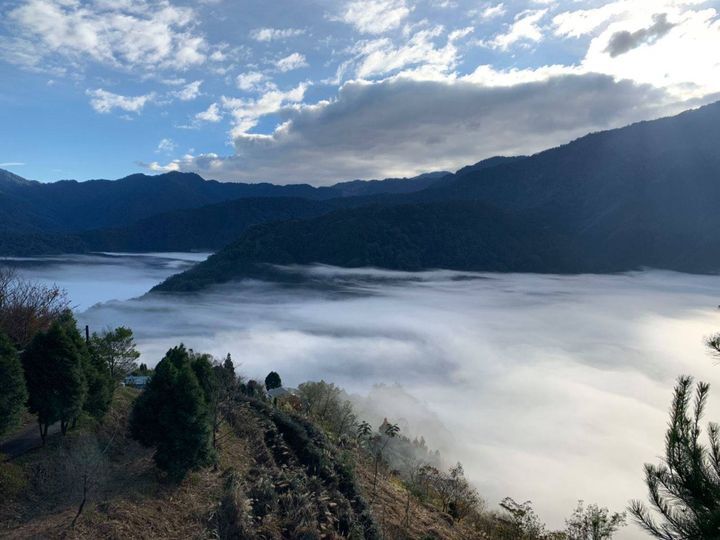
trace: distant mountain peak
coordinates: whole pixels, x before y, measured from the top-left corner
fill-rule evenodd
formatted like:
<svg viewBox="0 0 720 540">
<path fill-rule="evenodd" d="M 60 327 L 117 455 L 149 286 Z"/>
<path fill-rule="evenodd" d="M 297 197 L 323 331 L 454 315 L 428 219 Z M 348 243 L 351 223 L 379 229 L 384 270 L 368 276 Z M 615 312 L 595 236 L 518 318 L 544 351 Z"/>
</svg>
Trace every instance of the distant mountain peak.
<svg viewBox="0 0 720 540">
<path fill-rule="evenodd" d="M 203 182 L 207 181 L 198 174 L 193 172 L 171 171 L 155 175 L 150 175 L 143 173 L 137 173 L 126 176 L 116 181 L 121 182 L 148 182 L 168 180 L 175 181 Z"/>
<path fill-rule="evenodd" d="M 9 171 L 4 169 L 0 169 L 0 183 L 4 183 L 20 185 L 25 185 L 33 183 L 33 182 L 22 177 Z"/>
<path fill-rule="evenodd" d="M 459 176 L 470 173 L 518 161 L 526 158 L 528 156 L 494 156 L 480 161 L 472 165 L 466 166 L 458 170 L 455 174 Z"/>
</svg>

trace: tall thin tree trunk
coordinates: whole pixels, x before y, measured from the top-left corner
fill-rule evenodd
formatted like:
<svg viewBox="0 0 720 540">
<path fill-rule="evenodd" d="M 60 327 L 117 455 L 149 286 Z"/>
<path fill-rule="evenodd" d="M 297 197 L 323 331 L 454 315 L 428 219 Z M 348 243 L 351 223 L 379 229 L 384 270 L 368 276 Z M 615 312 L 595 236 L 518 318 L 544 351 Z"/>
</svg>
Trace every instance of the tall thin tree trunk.
<svg viewBox="0 0 720 540">
<path fill-rule="evenodd" d="M 86 503 L 87 498 L 88 486 L 88 475 L 86 472 L 83 477 L 83 497 L 76 514 L 71 524 L 71 527 L 74 527 L 83 510 Z"/>
</svg>

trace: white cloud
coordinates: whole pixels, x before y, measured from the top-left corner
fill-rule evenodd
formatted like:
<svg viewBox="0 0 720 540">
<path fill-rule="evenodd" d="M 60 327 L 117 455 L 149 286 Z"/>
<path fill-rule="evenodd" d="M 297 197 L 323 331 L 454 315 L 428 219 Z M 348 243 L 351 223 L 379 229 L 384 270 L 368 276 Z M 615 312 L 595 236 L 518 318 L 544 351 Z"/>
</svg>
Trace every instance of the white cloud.
<svg viewBox="0 0 720 540">
<path fill-rule="evenodd" d="M 720 91 L 720 16 L 716 9 L 695 9 L 672 0 L 658 0 L 653 11 L 644 10 L 633 2 L 621 2 L 623 10 L 616 7 L 615 16 L 609 18 L 597 30 L 580 65 L 584 71 L 610 74 L 617 79 L 627 79 L 665 89 L 679 99 L 699 98 Z M 624 37 L 624 48 L 618 49 L 618 36 Z"/>
<path fill-rule="evenodd" d="M 249 91 L 258 89 L 261 83 L 267 79 L 263 73 L 255 71 L 251 71 L 249 72 L 241 73 L 236 78 L 236 85 L 240 90 Z"/>
<path fill-rule="evenodd" d="M 171 5 L 168 1 L 124 0 L 117 2 L 98 0 L 82 3 L 72 0 L 25 0 L 6 14 L 12 34 L 2 40 L 2 57 L 8 61 L 28 66 L 42 67 L 46 64 L 74 64 L 88 60 L 118 68 L 151 70 L 164 69 L 184 69 L 204 63 L 210 48 L 204 37 L 194 32 L 197 15 L 192 8 Z"/>
<path fill-rule="evenodd" d="M 297 69 L 308 66 L 305 56 L 297 52 L 295 52 L 287 56 L 279 59 L 275 62 L 275 66 L 280 72 L 285 72 Z"/>
<path fill-rule="evenodd" d="M 544 66 L 534 69 L 518 69 L 514 68 L 506 70 L 498 70 L 487 64 L 477 66 L 474 72 L 460 78 L 460 80 L 475 83 L 487 87 L 511 87 L 517 85 L 540 82 L 545 82 L 554 77 L 558 77 L 566 75 L 581 75 L 586 74 L 581 68 L 557 64 L 555 65 Z"/>
<path fill-rule="evenodd" d="M 256 99 L 246 99 L 221 97 L 223 108 L 230 112 L 234 122 L 234 126 L 231 132 L 234 138 L 246 137 L 251 138 L 257 138 L 263 136 L 247 133 L 255 127 L 262 116 L 279 112 L 284 107 L 288 105 L 302 102 L 308 83 L 302 83 L 286 92 L 274 88 L 266 92 L 260 97 Z"/>
<path fill-rule="evenodd" d="M 365 79 L 383 75 L 402 70 L 404 75 L 419 79 L 431 79 L 444 78 L 448 72 L 455 68 L 457 57 L 457 49 L 453 42 L 465 34 L 466 29 L 449 37 L 444 47 L 437 47 L 433 41 L 444 33 L 443 26 L 436 27 L 419 31 L 414 34 L 403 45 L 396 47 L 389 38 L 382 38 L 361 42 L 356 46 L 355 51 L 359 59 L 355 71 L 357 77 Z M 407 68 L 414 68 L 411 72 Z"/>
<path fill-rule="evenodd" d="M 548 12 L 548 9 L 540 9 L 538 10 L 527 10 L 516 15 L 515 20 L 506 33 L 498 35 L 489 43 L 490 45 L 504 50 L 519 42 L 540 42 L 543 38 L 543 34 L 542 30 L 538 24 Z"/>
<path fill-rule="evenodd" d="M 255 40 L 261 42 L 277 41 L 299 36 L 305 34 L 305 29 L 287 28 L 269 28 L 259 28 L 255 29 L 250 32 L 250 37 Z"/>
<path fill-rule="evenodd" d="M 356 81 L 344 84 L 336 99 L 311 105 L 297 105 L 303 95 L 299 91 L 292 101 L 280 96 L 266 97 L 265 102 L 227 101 L 225 106 L 236 110 L 235 156 L 213 159 L 212 177 L 233 180 L 260 180 L 327 184 L 348 178 L 376 178 L 411 175 L 431 170 L 452 170 L 490 156 L 532 153 L 599 129 L 617 127 L 634 121 L 677 111 L 680 106 L 665 107 L 666 95 L 650 87 L 615 81 L 610 77 L 599 75 L 546 74 L 545 79 L 490 87 L 470 80 L 423 81 L 397 77 L 379 82 Z M 276 114 L 281 122 L 271 135 L 254 135 L 242 130 L 255 125 L 260 114 Z M 204 171 L 205 161 L 195 160 L 182 164 L 183 170 Z M 495 74 L 498 83 L 503 74 Z"/>
<path fill-rule="evenodd" d="M 206 110 L 196 114 L 195 119 L 199 121 L 215 123 L 220 121 L 222 118 L 222 114 L 217 103 L 212 103 Z"/>
<path fill-rule="evenodd" d="M 26 164 L 23 162 L 2 162 L 1 164 L 0 162 L 0 167 L 10 167 L 23 166 Z"/>
<path fill-rule="evenodd" d="M 352 0 L 346 4 L 340 20 L 355 27 L 360 32 L 370 34 L 380 34 L 398 28 L 404 19 L 410 14 L 410 10 L 404 0 Z"/>
<path fill-rule="evenodd" d="M 203 81 L 197 80 L 186 85 L 180 90 L 173 92 L 172 95 L 183 101 L 188 101 L 192 100 L 196 98 L 201 94 L 200 87 Z"/>
<path fill-rule="evenodd" d="M 157 162 L 152 162 L 150 163 L 139 163 L 140 165 L 145 167 L 154 172 L 159 172 L 164 173 L 168 172 L 179 171 L 180 167 L 179 162 L 171 162 L 166 165 L 162 165 Z"/>
<path fill-rule="evenodd" d="M 210 171 L 222 166 L 222 162 L 217 154 L 209 153 L 196 155 L 186 154 L 180 158 L 172 160 L 164 165 L 156 161 L 148 163 L 138 161 L 138 165 L 151 171 L 163 173 L 184 170 L 192 167 L 194 163 L 202 163 L 204 171 Z"/>
<path fill-rule="evenodd" d="M 91 97 L 90 104 L 95 111 L 101 113 L 108 113 L 115 109 L 119 109 L 128 112 L 132 112 L 139 113 L 148 101 L 150 101 L 155 97 L 154 93 L 137 96 L 125 96 L 117 94 L 101 89 L 88 90 L 85 93 Z"/>
<path fill-rule="evenodd" d="M 159 143 L 156 150 L 156 153 L 162 152 L 165 153 L 170 153 L 174 151 L 177 146 L 173 140 L 169 138 L 163 138 Z"/>
<path fill-rule="evenodd" d="M 623 1 L 609 3 L 597 8 L 561 12 L 553 18 L 554 31 L 555 35 L 563 37 L 578 37 L 590 34 L 612 18 L 628 11 L 627 2 Z"/>
<path fill-rule="evenodd" d="M 479 14 L 482 19 L 486 20 L 490 20 L 502 16 L 506 13 L 506 9 L 504 3 L 500 3 L 495 5 L 491 5 L 481 10 Z"/>
</svg>

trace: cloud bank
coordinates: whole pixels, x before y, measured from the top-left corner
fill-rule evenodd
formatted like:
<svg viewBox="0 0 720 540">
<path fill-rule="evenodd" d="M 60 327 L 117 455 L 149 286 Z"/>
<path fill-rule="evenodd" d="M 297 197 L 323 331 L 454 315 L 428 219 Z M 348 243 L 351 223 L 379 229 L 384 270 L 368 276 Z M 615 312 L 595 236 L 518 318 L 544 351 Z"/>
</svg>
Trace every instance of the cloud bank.
<svg viewBox="0 0 720 540">
<path fill-rule="evenodd" d="M 70 256 L 48 261 L 15 261 L 30 277 L 52 281 L 67 288 L 80 307 L 79 321 L 96 329 L 124 324 L 135 329 L 144 362 L 154 365 L 170 347 L 182 341 L 189 347 L 221 357 L 230 352 L 241 374 L 262 379 L 271 369 L 279 372 L 288 386 L 323 377 L 351 391 L 372 422 L 386 416 L 401 424 L 406 433 L 422 435 L 450 461 L 459 459 L 491 507 L 505 496 L 533 500 L 543 520 L 560 527 L 579 497 L 621 511 L 630 498 L 645 497 L 641 465 L 660 456 L 674 379 L 687 373 L 712 383 L 718 380 L 717 367 L 701 346 L 703 337 L 720 329 L 717 301 L 718 277 L 649 272 L 607 276 L 464 274 L 446 271 L 411 273 L 321 267 L 287 269 L 311 277 L 313 287 L 291 288 L 258 282 L 245 282 L 190 297 L 157 296 L 126 301 L 189 263 L 188 256 L 166 254 L 159 256 Z M 712 391 L 707 419 L 720 419 L 720 393 Z M 628 527 L 618 538 L 638 540 L 646 537 L 638 528 Z"/>
<path fill-rule="evenodd" d="M 720 316 L 715 308 L 718 277 L 654 272 L 609 276 L 473 275 L 450 272 L 406 273 L 322 268 L 301 269 L 324 287 L 282 289 L 266 283 L 248 282 L 187 298 L 165 296 L 102 304 L 79 314 L 80 323 L 96 328 L 122 324 L 135 328 L 145 363 L 155 364 L 168 348 L 178 343 L 222 357 L 230 351 L 240 372 L 251 377 L 261 377 L 276 369 L 289 386 L 320 377 L 337 383 L 361 397 L 371 395 L 369 414 L 397 419 L 410 434 L 423 434 L 432 447 L 440 448 L 447 460 L 460 460 L 484 497 L 494 506 L 503 496 L 533 500 L 542 518 L 559 527 L 580 497 L 621 511 L 630 498 L 645 496 L 641 466 L 661 454 L 673 381 L 680 373 L 690 373 L 711 382 L 717 381 L 717 368 L 702 348 L 702 337 L 720 328 Z M 47 276 L 63 285 L 83 277 L 87 293 L 132 296 L 132 291 L 112 287 L 112 282 L 149 281 L 171 270 L 168 265 L 146 260 L 99 265 L 78 259 L 44 269 Z M 720 419 L 720 394 L 712 393 L 707 418 Z M 631 526 L 618 538 L 640 540 L 645 536 Z"/>
<path fill-rule="evenodd" d="M 477 84 L 471 80 L 441 81 L 419 81 L 400 77 L 373 84 L 357 81 L 344 84 L 335 99 L 312 106 L 298 105 L 299 92 L 289 99 L 277 92 L 265 94 L 273 99 L 272 107 L 282 99 L 287 105 L 275 109 L 282 123 L 270 136 L 255 136 L 238 131 L 234 140 L 235 154 L 229 157 L 207 156 L 188 157 L 178 165 L 183 169 L 194 170 L 208 177 L 230 180 L 266 179 L 283 183 L 296 182 L 327 184 L 359 175 L 369 178 L 418 174 L 430 170 L 451 170 L 491 155 L 529 154 L 570 140 L 594 130 L 616 127 L 674 110 L 665 104 L 662 92 L 648 85 L 637 85 L 627 81 L 619 83 L 604 75 L 561 75 L 550 79 L 507 85 Z M 246 103 L 235 110 L 238 126 L 248 126 L 263 109 L 260 103 Z"/>
</svg>

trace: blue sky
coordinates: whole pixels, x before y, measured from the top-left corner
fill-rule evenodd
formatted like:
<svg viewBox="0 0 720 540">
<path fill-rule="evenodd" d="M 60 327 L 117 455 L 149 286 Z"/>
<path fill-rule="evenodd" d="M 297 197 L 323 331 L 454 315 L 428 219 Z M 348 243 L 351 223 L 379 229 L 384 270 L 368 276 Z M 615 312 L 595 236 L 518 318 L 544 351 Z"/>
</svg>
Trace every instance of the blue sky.
<svg viewBox="0 0 720 540">
<path fill-rule="evenodd" d="M 411 175 L 432 170 L 451 170 L 492 155 L 529 153 L 566 142 L 585 133 L 669 114 L 720 99 L 720 0 L 541 0 L 490 2 L 471 0 L 208 0 L 197 2 L 130 0 L 5 0 L 0 28 L 0 120 L 5 127 L 0 138 L 0 167 L 38 180 L 116 178 L 133 172 L 196 171 L 208 178 L 241 181 L 307 182 L 320 185 L 348 179 Z"/>
</svg>

